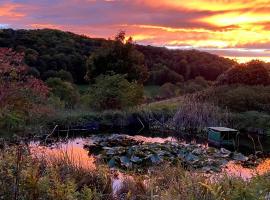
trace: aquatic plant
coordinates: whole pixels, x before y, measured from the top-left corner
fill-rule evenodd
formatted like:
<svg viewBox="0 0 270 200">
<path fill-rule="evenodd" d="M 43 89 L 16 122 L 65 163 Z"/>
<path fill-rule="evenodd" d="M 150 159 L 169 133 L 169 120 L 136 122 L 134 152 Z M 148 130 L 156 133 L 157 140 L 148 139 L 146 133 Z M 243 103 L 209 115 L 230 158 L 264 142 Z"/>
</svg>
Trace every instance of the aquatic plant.
<svg viewBox="0 0 270 200">
<path fill-rule="evenodd" d="M 224 126 L 228 125 L 230 113 L 225 110 L 223 110 L 213 104 L 210 103 L 200 102 L 194 97 L 196 96 L 190 96 L 185 98 L 184 98 L 181 105 L 180 105 L 178 110 L 174 117 L 174 122 L 176 129 L 186 131 L 190 133 L 197 133 L 202 131 L 206 129 L 207 127 L 212 126 Z"/>
<path fill-rule="evenodd" d="M 100 160 L 108 164 L 109 168 L 118 168 L 124 170 L 133 170 L 137 172 L 145 171 L 154 166 L 163 163 L 169 163 L 171 164 L 180 163 L 190 169 L 199 169 L 205 172 L 220 172 L 223 165 L 224 167 L 230 160 L 234 160 L 242 162 L 248 161 L 248 157 L 246 157 L 240 153 L 232 152 L 222 148 L 221 150 L 197 144 L 183 144 L 174 142 L 156 143 L 143 143 L 143 141 L 138 141 L 129 136 L 121 135 L 110 135 L 112 136 L 94 137 L 94 141 L 92 145 L 85 145 L 85 148 L 88 149 L 91 154 L 96 154 Z"/>
</svg>

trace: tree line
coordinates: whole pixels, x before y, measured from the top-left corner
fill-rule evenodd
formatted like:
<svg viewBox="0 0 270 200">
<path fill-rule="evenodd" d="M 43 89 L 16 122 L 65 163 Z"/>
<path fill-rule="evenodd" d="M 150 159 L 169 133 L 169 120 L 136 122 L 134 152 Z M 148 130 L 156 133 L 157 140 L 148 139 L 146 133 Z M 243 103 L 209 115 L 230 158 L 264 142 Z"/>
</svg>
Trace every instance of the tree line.
<svg viewBox="0 0 270 200">
<path fill-rule="evenodd" d="M 69 77 L 77 84 L 83 84 L 87 82 L 85 78 L 88 66 L 95 62 L 97 68 L 93 69 L 91 75 L 93 79 L 100 74 L 104 74 L 109 69 L 116 70 L 116 65 L 121 65 L 121 67 L 117 67 L 117 73 L 121 72 L 128 75 L 128 79 L 130 80 L 136 77 L 147 84 L 157 85 L 161 85 L 167 82 L 175 83 L 201 76 L 207 80 L 215 80 L 222 73 L 236 63 L 234 61 L 211 54 L 194 50 L 171 50 L 164 48 L 149 46 L 135 45 L 126 45 L 121 50 L 121 39 L 123 39 L 123 35 L 117 40 L 110 40 L 91 38 L 84 36 L 58 30 L 45 29 L 39 30 L 20 30 L 4 29 L 0 31 L 0 47 L 8 47 L 20 52 L 24 52 L 26 64 L 31 67 L 31 73 L 35 76 L 44 80 L 53 77 L 58 77 L 62 75 Z M 105 55 L 107 60 L 101 61 Z"/>
</svg>

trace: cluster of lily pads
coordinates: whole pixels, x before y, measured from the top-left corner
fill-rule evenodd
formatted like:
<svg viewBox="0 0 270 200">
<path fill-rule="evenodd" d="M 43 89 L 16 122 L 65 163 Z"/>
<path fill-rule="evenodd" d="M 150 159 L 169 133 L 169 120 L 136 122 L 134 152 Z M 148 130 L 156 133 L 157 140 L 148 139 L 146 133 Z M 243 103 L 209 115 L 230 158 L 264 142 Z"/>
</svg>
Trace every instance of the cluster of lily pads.
<svg viewBox="0 0 270 200">
<path fill-rule="evenodd" d="M 236 153 L 225 149 L 218 149 L 198 144 L 186 144 L 174 142 L 156 143 L 146 143 L 142 141 L 138 141 L 129 136 L 123 135 L 113 135 L 100 138 L 95 138 L 93 144 L 84 146 L 89 150 L 89 153 L 97 155 L 100 160 L 104 161 L 112 168 L 116 168 L 126 170 L 132 170 L 141 171 L 149 168 L 150 167 L 159 165 L 165 162 L 174 163 L 179 162 L 184 166 L 196 169 L 199 169 L 206 172 L 219 172 L 223 166 L 225 166 L 229 161 L 233 160 L 245 162 L 249 159 L 240 153 Z"/>
</svg>

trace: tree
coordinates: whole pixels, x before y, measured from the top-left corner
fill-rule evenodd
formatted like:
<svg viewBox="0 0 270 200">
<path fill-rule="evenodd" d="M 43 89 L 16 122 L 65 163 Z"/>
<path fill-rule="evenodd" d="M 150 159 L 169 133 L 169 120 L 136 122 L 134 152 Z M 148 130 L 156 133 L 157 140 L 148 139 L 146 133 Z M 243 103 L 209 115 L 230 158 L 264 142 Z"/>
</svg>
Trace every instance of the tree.
<svg viewBox="0 0 270 200">
<path fill-rule="evenodd" d="M 79 93 L 77 89 L 72 83 L 65 81 L 64 81 L 59 78 L 49 78 L 46 82 L 49 88 L 51 88 L 51 93 L 65 103 L 65 107 L 69 108 L 73 108 L 75 106 L 79 99 Z"/>
<path fill-rule="evenodd" d="M 84 78 L 86 73 L 86 61 L 90 54 L 100 47 L 104 39 L 94 39 L 83 36 L 77 35 L 69 32 L 65 32 L 57 30 L 44 29 L 34 30 L 20 30 L 4 29 L 0 31 L 0 47 L 7 47 L 16 49 L 16 51 L 25 52 L 25 63 L 30 67 L 35 67 L 40 73 L 40 75 L 43 79 L 45 71 L 52 70 L 58 71 L 62 69 L 71 73 L 74 79 L 74 82 L 78 84 L 86 83 Z"/>
<path fill-rule="evenodd" d="M 254 86 L 244 85 L 222 85 L 224 86 L 211 87 L 196 94 L 195 94 L 197 99 L 202 102 L 210 102 L 220 107 L 227 108 L 232 111 L 237 112 L 241 112 L 253 110 L 264 112 L 270 112 L 270 86 L 266 86 L 258 85 Z"/>
<path fill-rule="evenodd" d="M 133 81 L 135 80 L 141 83 L 145 82 L 147 80 L 148 76 L 147 68 L 144 65 L 144 56 L 138 51 L 135 48 L 131 38 L 126 41 L 125 32 L 121 32 L 115 36 L 115 40 L 107 42 L 106 44 L 90 56 L 87 63 L 87 78 L 93 82 L 94 78 L 102 74 L 106 74 L 109 72 L 113 72 L 117 74 L 126 74 L 127 81 Z"/>
<path fill-rule="evenodd" d="M 179 92 L 179 88 L 175 85 L 171 83 L 167 83 L 163 84 L 160 88 L 160 93 L 159 91 L 160 97 L 164 98 L 168 98 L 176 96 Z"/>
<path fill-rule="evenodd" d="M 99 110 L 114 109 L 120 109 L 129 107 L 137 105 L 143 100 L 143 86 L 138 84 L 134 81 L 130 82 L 126 79 L 124 75 L 118 74 L 114 74 L 112 75 L 102 75 L 98 76 L 95 80 L 95 84 L 91 85 L 88 93 L 89 101 L 89 107 Z"/>
<path fill-rule="evenodd" d="M 270 77 L 268 72 L 266 68 L 265 67 L 265 63 L 261 61 L 255 60 L 249 62 L 244 64 L 240 64 L 233 67 L 228 70 L 218 78 L 217 83 L 218 85 L 233 84 L 258 85 L 268 85 L 270 82 Z"/>
<path fill-rule="evenodd" d="M 50 78 L 60 78 L 61 80 L 73 83 L 73 77 L 71 73 L 67 71 L 63 70 L 57 71 L 53 70 L 50 70 L 46 71 L 44 74 L 43 72 L 43 77 L 41 77 L 45 80 L 49 79 Z"/>
<path fill-rule="evenodd" d="M 178 79 L 180 74 L 187 80 L 193 79 L 197 76 L 201 76 L 208 80 L 214 81 L 217 77 L 235 64 L 232 60 L 204 52 L 193 50 L 171 50 L 166 48 L 149 46 L 144 46 L 132 43 L 132 40 L 126 40 L 124 32 L 121 32 L 114 40 L 96 39 L 57 30 L 46 29 L 32 30 L 20 30 L 4 29 L 0 31 L 0 47 L 9 47 L 25 53 L 25 61 L 28 66 L 36 68 L 39 72 L 41 78 L 47 77 L 43 74 L 51 70 L 57 71 L 64 70 L 71 73 L 76 84 L 82 84 L 86 83 L 85 77 L 90 60 L 91 55 L 98 60 L 98 68 L 89 68 L 89 77 L 92 81 L 97 76 L 103 73 L 108 69 L 123 74 L 128 74 L 128 80 L 145 80 L 147 77 L 147 70 L 150 74 L 153 70 L 158 73 L 154 74 L 159 77 L 159 69 L 153 69 L 156 64 L 166 65 L 173 77 Z M 174 82 L 167 80 L 158 85 L 161 85 L 167 82 Z M 104 57 L 108 60 L 101 61 Z"/>
<path fill-rule="evenodd" d="M 184 82 L 184 78 L 183 76 L 168 68 L 167 66 L 160 63 L 156 64 L 154 64 L 153 68 L 152 66 L 152 71 L 148 74 L 150 75 L 148 80 L 147 83 L 153 85 L 162 85 L 169 82 L 174 84 L 180 82 Z"/>
<path fill-rule="evenodd" d="M 73 77 L 71 73 L 67 71 L 63 70 L 61 70 L 56 74 L 56 78 L 57 77 L 64 81 L 71 82 L 72 84 L 73 80 Z"/>
<path fill-rule="evenodd" d="M 156 64 L 166 65 L 168 69 L 175 72 L 180 75 L 181 75 L 187 80 L 193 79 L 197 76 L 201 76 L 208 80 L 214 81 L 221 74 L 231 67 L 236 64 L 236 62 L 227 58 L 221 57 L 205 52 L 194 50 L 179 50 L 181 49 L 173 50 L 162 47 L 145 46 L 141 45 L 136 45 L 136 49 L 144 55 L 145 59 L 145 63 L 150 73 L 153 71 L 157 71 Z"/>
<path fill-rule="evenodd" d="M 35 120 L 40 116 L 49 114 L 50 110 L 45 104 L 49 92 L 49 88 L 40 80 L 30 76 L 28 72 L 29 68 L 24 62 L 24 54 L 15 52 L 10 49 L 6 48 L 0 48 L 0 127 L 3 128 L 8 128 L 8 129 L 17 127 L 29 121 Z"/>
</svg>

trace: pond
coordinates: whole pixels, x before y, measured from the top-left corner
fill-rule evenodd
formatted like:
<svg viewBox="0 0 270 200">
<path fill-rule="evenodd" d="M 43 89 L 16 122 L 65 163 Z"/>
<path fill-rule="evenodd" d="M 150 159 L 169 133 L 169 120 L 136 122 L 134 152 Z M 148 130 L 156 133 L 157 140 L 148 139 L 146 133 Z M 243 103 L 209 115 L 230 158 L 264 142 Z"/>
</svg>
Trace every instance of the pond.
<svg viewBox="0 0 270 200">
<path fill-rule="evenodd" d="M 256 156 L 250 152 L 254 153 L 254 149 L 248 150 L 246 143 L 242 148 L 244 154 L 221 148 L 217 149 L 209 146 L 206 140 L 195 137 L 185 136 L 181 136 L 170 133 L 143 132 L 139 134 L 135 134 L 128 131 L 112 133 L 79 134 L 77 133 L 71 134 L 67 137 L 56 137 L 51 140 L 49 144 L 45 144 L 41 141 L 32 141 L 30 144 L 32 154 L 36 156 L 51 160 L 65 157 L 75 164 L 88 169 L 95 169 L 97 161 L 107 164 L 111 169 L 120 171 L 124 173 L 129 171 L 143 173 L 153 166 L 159 166 L 165 161 L 173 164 L 179 162 L 188 169 L 196 170 L 205 173 L 220 173 L 225 172 L 230 175 L 235 176 L 239 176 L 246 179 L 250 178 L 256 174 L 262 174 L 270 171 L 270 157 L 266 154 L 256 152 Z M 263 142 L 260 142 L 264 149 Z"/>
</svg>

